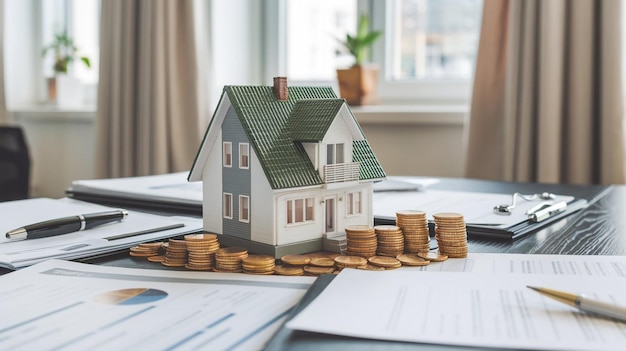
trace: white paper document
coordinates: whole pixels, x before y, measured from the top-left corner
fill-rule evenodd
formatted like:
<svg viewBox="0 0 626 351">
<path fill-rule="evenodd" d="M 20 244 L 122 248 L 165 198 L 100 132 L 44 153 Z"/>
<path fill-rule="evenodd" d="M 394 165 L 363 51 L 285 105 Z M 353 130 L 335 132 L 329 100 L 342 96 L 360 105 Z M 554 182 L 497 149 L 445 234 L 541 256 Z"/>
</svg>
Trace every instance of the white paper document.
<svg viewBox="0 0 626 351">
<path fill-rule="evenodd" d="M 373 212 L 376 218 L 395 218 L 397 210 L 420 210 L 426 212 L 429 220 L 433 220 L 432 215 L 441 212 L 453 212 L 462 214 L 466 224 L 476 226 L 487 226 L 495 228 L 506 228 L 521 222 L 528 221 L 528 210 L 543 202 L 543 200 L 526 201 L 518 196 L 516 204 L 510 215 L 495 214 L 494 210 L 495 206 L 512 204 L 512 194 L 502 194 L 437 190 L 427 189 L 423 191 L 402 192 L 399 196 L 397 192 L 375 192 L 373 198 Z M 553 202 L 565 201 L 567 203 L 574 200 L 574 196 L 555 195 Z"/>
<path fill-rule="evenodd" d="M 187 179 L 188 172 L 178 172 L 165 174 L 137 177 L 129 177 L 105 179 L 83 180 L 72 181 L 69 191 L 117 198 L 150 201 L 160 201 L 172 203 L 201 206 L 202 202 L 202 182 L 188 182 Z"/>
<path fill-rule="evenodd" d="M 107 267 L 54 260 L 0 276 L 0 349 L 17 351 L 22 350 L 186 350 L 196 349 L 215 350 L 233 349 L 250 350 L 261 349 L 289 311 L 300 299 L 313 281 L 313 277 L 260 276 L 241 274 L 145 270 Z"/>
<path fill-rule="evenodd" d="M 50 258 L 72 259 L 83 258 L 124 249 L 142 242 L 153 241 L 202 230 L 202 220 L 198 218 L 157 216 L 131 210 L 123 221 L 106 224 L 86 230 L 44 238 L 13 241 L 6 239 L 4 233 L 31 224 L 63 217 L 111 210 L 113 208 L 66 198 L 60 199 L 36 198 L 30 199 L 0 203 L 0 266 L 14 269 L 34 264 Z"/>
<path fill-rule="evenodd" d="M 528 289 L 527 285 L 550 288 L 585 295 L 600 300 L 626 306 L 626 256 L 600 256 L 512 255 L 475 255 L 462 265 L 451 266 L 430 271 L 407 269 L 380 272 L 348 269 L 343 270 L 312 303 L 286 325 L 290 328 L 308 331 L 363 338 L 428 343 L 486 347 L 555 350 L 623 350 L 626 343 L 626 323 L 619 322 L 590 315 Z"/>
</svg>

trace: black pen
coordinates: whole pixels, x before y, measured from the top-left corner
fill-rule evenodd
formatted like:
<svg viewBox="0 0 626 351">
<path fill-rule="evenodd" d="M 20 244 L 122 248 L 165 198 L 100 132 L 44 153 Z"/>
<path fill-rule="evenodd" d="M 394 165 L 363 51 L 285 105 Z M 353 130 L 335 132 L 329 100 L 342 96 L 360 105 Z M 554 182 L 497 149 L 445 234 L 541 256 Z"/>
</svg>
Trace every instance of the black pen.
<svg viewBox="0 0 626 351">
<path fill-rule="evenodd" d="M 94 213 L 71 216 L 50 220 L 29 225 L 16 229 L 10 231 L 6 233 L 6 238 L 12 240 L 34 239 L 60 235 L 92 228 L 104 224 L 123 220 L 129 213 L 124 210 L 115 210 L 111 211 Z"/>
</svg>

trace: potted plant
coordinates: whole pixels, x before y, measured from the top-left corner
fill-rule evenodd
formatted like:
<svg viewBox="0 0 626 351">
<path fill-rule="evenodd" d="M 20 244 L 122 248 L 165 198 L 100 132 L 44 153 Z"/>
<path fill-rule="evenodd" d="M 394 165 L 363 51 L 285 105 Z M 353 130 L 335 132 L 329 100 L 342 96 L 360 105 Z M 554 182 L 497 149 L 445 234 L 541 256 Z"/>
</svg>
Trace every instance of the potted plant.
<svg viewBox="0 0 626 351">
<path fill-rule="evenodd" d="M 374 43 L 383 33 L 379 31 L 370 31 L 369 26 L 369 21 L 367 15 L 360 15 L 356 36 L 346 35 L 345 41 L 340 41 L 354 58 L 355 62 L 349 69 L 337 69 L 337 75 L 340 93 L 341 97 L 345 98 L 349 105 L 361 105 L 376 102 L 376 89 L 378 73 L 378 66 L 365 64 L 369 50 Z"/>
<path fill-rule="evenodd" d="M 87 68 L 91 68 L 91 63 L 88 57 L 78 55 L 78 49 L 74 44 L 73 39 L 68 36 L 66 32 L 54 34 L 54 39 L 51 44 L 42 49 L 42 57 L 45 57 L 49 53 L 53 53 L 53 68 L 54 76 L 48 79 L 48 94 L 50 101 L 57 101 L 58 85 L 66 85 L 76 87 L 78 82 L 74 79 L 67 76 L 69 66 L 74 60 L 78 59 L 84 63 Z M 69 81 L 60 83 L 59 81 L 65 78 Z"/>
</svg>

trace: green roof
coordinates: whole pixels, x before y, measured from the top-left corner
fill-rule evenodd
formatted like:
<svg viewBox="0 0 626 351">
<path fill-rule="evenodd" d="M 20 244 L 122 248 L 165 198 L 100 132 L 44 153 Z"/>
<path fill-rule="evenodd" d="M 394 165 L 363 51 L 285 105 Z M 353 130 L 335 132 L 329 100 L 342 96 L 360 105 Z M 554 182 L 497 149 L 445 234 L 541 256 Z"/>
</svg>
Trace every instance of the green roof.
<svg viewBox="0 0 626 351">
<path fill-rule="evenodd" d="M 302 145 L 299 141 L 321 141 L 345 100 L 337 98 L 331 87 L 306 87 L 294 86 L 288 88 L 288 101 L 276 100 L 271 86 L 225 86 L 224 91 L 228 96 L 258 158 L 272 188 L 277 189 L 317 185 L 323 184 L 323 180 L 315 169 Z M 384 178 L 385 174 L 366 140 L 354 142 L 353 162 L 361 162 L 360 180 Z"/>
<path fill-rule="evenodd" d="M 318 142 L 322 140 L 344 103 L 345 99 L 327 99 L 323 100 L 303 100 L 296 102 L 291 114 L 288 124 L 293 140 L 297 141 L 312 142 Z"/>
</svg>

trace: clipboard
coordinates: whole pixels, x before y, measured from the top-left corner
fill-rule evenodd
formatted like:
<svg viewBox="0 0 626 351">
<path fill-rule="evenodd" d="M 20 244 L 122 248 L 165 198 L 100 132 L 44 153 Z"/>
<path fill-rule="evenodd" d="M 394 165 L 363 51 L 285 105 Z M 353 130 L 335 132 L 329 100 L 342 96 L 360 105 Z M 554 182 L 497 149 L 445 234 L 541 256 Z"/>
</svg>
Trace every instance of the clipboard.
<svg viewBox="0 0 626 351">
<path fill-rule="evenodd" d="M 496 208 L 506 206 L 500 204 L 511 204 L 511 194 L 484 193 L 459 191 L 431 190 L 427 189 L 419 192 L 387 192 L 374 194 L 374 225 L 395 224 L 395 212 L 399 210 L 412 209 L 425 211 L 430 220 L 431 235 L 434 235 L 434 224 L 432 220 L 432 215 L 441 212 L 456 212 L 465 215 L 466 228 L 468 236 L 508 240 L 514 240 L 541 229 L 584 209 L 589 205 L 589 201 L 583 198 L 579 198 L 569 195 L 554 195 L 554 203 L 563 203 L 563 209 L 549 214 L 543 217 L 538 221 L 528 214 L 530 209 L 536 208 L 545 201 L 539 199 L 532 201 L 519 201 L 516 207 L 508 214 L 497 213 Z"/>
</svg>

